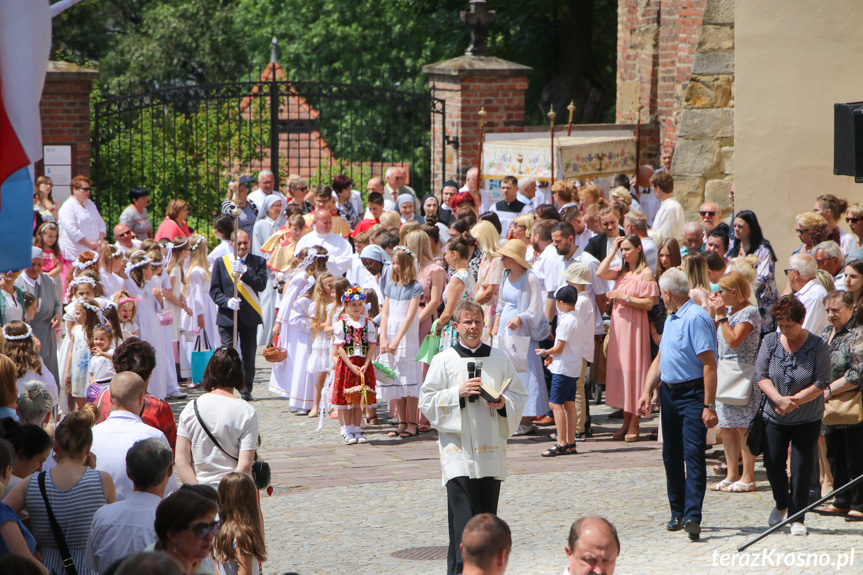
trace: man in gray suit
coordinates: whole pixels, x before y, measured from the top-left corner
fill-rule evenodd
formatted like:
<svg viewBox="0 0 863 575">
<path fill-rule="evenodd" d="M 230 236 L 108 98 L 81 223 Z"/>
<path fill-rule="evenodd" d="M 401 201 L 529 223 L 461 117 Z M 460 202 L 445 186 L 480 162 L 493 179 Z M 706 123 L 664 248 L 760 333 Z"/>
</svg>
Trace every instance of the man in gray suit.
<svg viewBox="0 0 863 575">
<path fill-rule="evenodd" d="M 31 294 L 37 298 L 37 311 L 35 317 L 30 323 L 33 333 L 41 343 L 40 354 L 47 368 L 59 383 L 57 339 L 54 330 L 60 326 L 62 310 L 62 302 L 57 298 L 53 279 L 42 271 L 43 257 L 41 248 L 33 247 L 31 267 L 24 270 L 15 282 L 16 286 Z"/>
</svg>

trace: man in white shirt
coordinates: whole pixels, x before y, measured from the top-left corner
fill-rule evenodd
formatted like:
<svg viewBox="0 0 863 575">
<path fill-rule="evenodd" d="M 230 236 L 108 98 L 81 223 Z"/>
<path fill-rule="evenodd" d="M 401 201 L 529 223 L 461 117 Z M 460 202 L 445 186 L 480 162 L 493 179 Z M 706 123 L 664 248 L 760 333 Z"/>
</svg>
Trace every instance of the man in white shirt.
<svg viewBox="0 0 863 575">
<path fill-rule="evenodd" d="M 317 210 L 314 215 L 314 230 L 302 237 L 295 247 L 295 253 L 299 253 L 302 249 L 317 246 L 325 247 L 328 252 L 327 269 L 337 278 L 343 277 L 351 265 L 352 248 L 348 242 L 338 234 L 332 233 L 333 223 L 332 216 L 328 210 Z"/>
<path fill-rule="evenodd" d="M 824 241 L 815 246 L 814 255 L 818 268 L 828 272 L 833 278 L 835 290 L 845 290 L 845 265 L 844 261 L 845 257 L 839 245 L 833 241 Z"/>
<path fill-rule="evenodd" d="M 589 241 L 595 234 L 586 226 L 581 213 L 576 206 L 571 206 L 561 210 L 561 220 L 571 224 L 576 234 L 575 239 L 575 243 L 578 248 L 582 250 L 586 248 Z"/>
<path fill-rule="evenodd" d="M 258 188 L 249 194 L 247 200 L 252 202 L 256 207 L 259 213 L 267 196 L 274 193 L 282 200 L 283 206 L 287 205 L 287 200 L 286 196 L 279 192 L 274 190 L 275 186 L 275 179 L 273 173 L 269 170 L 262 170 L 258 175 Z"/>
<path fill-rule="evenodd" d="M 114 481 L 118 502 L 129 498 L 134 490 L 133 484 L 126 472 L 126 455 L 130 448 L 138 441 L 149 438 L 159 439 L 169 446 L 166 436 L 159 430 L 144 423 L 139 415 L 143 411 L 147 387 L 146 382 L 135 372 L 120 372 L 111 380 L 110 391 L 113 409 L 107 419 L 93 428 L 93 443 L 90 451 L 96 456 L 98 470 L 108 472 Z M 171 477 L 168 481 L 168 492 L 178 489 L 176 481 Z"/>
<path fill-rule="evenodd" d="M 510 527 L 494 513 L 481 513 L 471 518 L 466 525 L 463 532 L 460 548 L 464 563 L 461 575 L 503 575 L 506 571 L 512 548 L 512 537 Z"/>
<path fill-rule="evenodd" d="M 657 247 L 653 239 L 648 235 L 647 228 L 647 221 L 645 215 L 639 211 L 630 211 L 624 217 L 624 232 L 627 236 L 633 234 L 638 236 L 641 241 L 643 252 L 647 261 L 648 267 L 655 270 L 657 255 Z"/>
<path fill-rule="evenodd" d="M 795 254 L 790 257 L 787 273 L 789 286 L 798 300 L 806 307 L 806 315 L 802 327 L 814 335 L 819 335 L 829 324 L 823 302 L 827 292 L 817 279 L 817 264 L 815 258 L 808 254 Z"/>
<path fill-rule="evenodd" d="M 546 287 L 546 278 L 549 273 L 556 273 L 558 268 L 557 261 L 559 257 L 553 244 L 551 234 L 553 229 L 558 222 L 555 220 L 541 220 L 533 226 L 531 233 L 531 244 L 534 250 L 535 258 L 532 266 L 532 270 L 539 280 L 544 293 L 554 290 Z M 556 286 L 557 280 L 553 278 L 549 285 Z"/>
<path fill-rule="evenodd" d="M 124 257 L 128 257 L 134 251 L 141 248 L 142 241 L 136 238 L 132 230 L 125 224 L 119 223 L 114 228 L 114 236 L 116 240 L 114 246 L 120 249 L 123 253 Z"/>
<path fill-rule="evenodd" d="M 654 173 L 652 166 L 644 165 L 639 168 L 635 183 L 631 188 L 631 192 L 635 200 L 639 202 L 641 209 L 647 218 L 648 226 L 654 227 L 654 222 L 655 216 L 660 206 L 660 200 L 651 188 L 651 178 Z"/>
<path fill-rule="evenodd" d="M 501 230 L 500 234 L 502 238 L 507 238 L 509 234 L 509 229 L 512 223 L 517 216 L 525 214 L 529 214 L 533 212 L 532 204 L 522 202 L 517 199 L 518 187 L 518 180 L 512 176 L 506 176 L 502 179 L 501 186 L 501 190 L 503 194 L 503 199 L 491 206 L 491 211 L 497 214 L 501 224 Z"/>
<path fill-rule="evenodd" d="M 674 181 L 671 175 L 665 171 L 654 174 L 651 180 L 656 197 L 660 199 L 661 203 L 656 213 L 652 227 L 662 234 L 664 238 L 673 238 L 678 239 L 682 238 L 684 222 L 684 212 L 680 203 L 673 198 Z"/>
<path fill-rule="evenodd" d="M 168 445 L 155 437 L 136 441 L 125 454 L 126 471 L 135 489 L 126 499 L 102 507 L 94 514 L 88 537 L 84 562 L 86 566 L 96 572 L 103 572 L 116 561 L 142 551 L 156 540 L 154 525 L 156 510 L 165 494 L 167 484 L 172 476 L 173 453 Z"/>
</svg>

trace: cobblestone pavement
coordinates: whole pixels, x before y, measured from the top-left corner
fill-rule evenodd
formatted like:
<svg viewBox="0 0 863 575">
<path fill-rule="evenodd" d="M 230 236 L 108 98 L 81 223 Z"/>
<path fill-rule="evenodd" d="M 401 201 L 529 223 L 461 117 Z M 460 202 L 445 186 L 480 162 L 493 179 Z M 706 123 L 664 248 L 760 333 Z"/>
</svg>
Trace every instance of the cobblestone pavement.
<svg viewBox="0 0 863 575">
<path fill-rule="evenodd" d="M 667 533 L 664 526 L 669 516 L 659 444 L 652 440 L 629 445 L 609 438 L 618 422 L 608 422 L 606 407 L 593 405 L 595 438 L 579 445 L 579 455 L 543 459 L 538 454 L 551 444 L 546 436 L 553 428 L 541 428 L 539 435 L 511 439 L 508 450 L 508 478 L 503 484 L 499 512 L 513 530 L 514 546 L 507 574 L 561 573 L 567 562 L 563 548 L 571 522 L 581 516 L 596 514 L 608 518 L 619 530 L 622 545 L 617 574 L 690 573 L 707 574 L 860 572 L 863 561 L 863 526 L 813 514 L 807 515 L 808 537 L 792 537 L 785 529 L 738 555 L 735 547 L 764 530 L 773 502 L 764 473 L 758 466 L 758 492 L 742 494 L 708 493 L 705 500 L 702 542 L 690 543 L 683 532 Z M 337 421 L 327 418 L 320 433 L 315 431 L 319 420 L 290 414 L 286 401 L 265 392 L 270 366 L 259 357 L 255 396 L 262 439 L 261 455 L 272 464 L 274 495 L 262 495 L 269 557 L 263 573 L 338 574 L 445 574 L 445 559 L 415 560 L 393 558 L 394 553 L 423 547 L 438 553 L 447 545 L 446 496 L 441 484 L 435 432 L 425 433 L 414 439 L 401 440 L 386 438 L 387 424 L 367 427 L 368 445 L 345 446 L 340 440 Z M 820 554 L 801 558 L 810 564 L 787 567 L 785 553 Z M 642 425 L 642 439 L 658 425 L 655 417 Z M 837 570 L 837 560 L 855 564 Z M 709 471 L 708 482 L 718 481 Z"/>
</svg>

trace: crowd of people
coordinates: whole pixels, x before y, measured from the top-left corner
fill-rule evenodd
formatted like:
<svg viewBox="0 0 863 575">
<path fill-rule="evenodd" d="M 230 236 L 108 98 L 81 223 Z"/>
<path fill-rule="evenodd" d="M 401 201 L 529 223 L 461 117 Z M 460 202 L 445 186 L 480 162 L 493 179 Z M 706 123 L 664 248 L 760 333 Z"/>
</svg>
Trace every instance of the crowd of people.
<svg viewBox="0 0 863 575">
<path fill-rule="evenodd" d="M 697 540 L 706 485 L 705 448 L 721 440 L 727 458 L 714 492 L 755 492 L 755 456 L 747 445 L 752 420 L 762 419 L 764 463 L 776 505 L 768 520 L 771 526 L 805 507 L 812 488 L 826 494 L 862 473 L 863 419 L 860 398 L 863 328 L 858 325 L 863 282 L 863 207 L 825 194 L 795 220 L 800 245 L 788 259 L 784 292 L 776 284 L 777 255 L 752 210 L 723 212 L 714 201 L 701 204 L 697 221 L 687 222 L 668 169 L 642 166 L 632 179 L 620 174 L 610 182 L 540 182 L 506 176 L 496 202 L 471 168 L 463 186 L 450 179 L 438 193 L 417 194 L 398 166 L 368 181 L 363 194 L 346 175 L 311 190 L 304 178 L 291 175 L 280 193 L 269 171 L 231 181 L 211 233 L 189 227 L 189 202 L 173 198 L 157 227 L 148 214 L 148 190 L 133 187 L 110 241 L 87 177 L 74 177 L 69 199 L 57 206 L 49 178 L 38 178 L 34 192 L 34 234 L 31 268 L 0 274 L 0 413 L 7 443 L 0 443 L 0 476 L 8 484 L 0 524 L 7 551 L 24 557 L 40 569 L 59 572 L 71 556 L 81 573 L 96 572 L 152 544 L 194 573 L 219 565 L 250 574 L 266 556 L 260 519 L 251 476 L 259 440 L 253 385 L 258 346 L 273 363 L 267 390 L 283 398 L 296 416 L 339 419 L 340 440 L 349 446 L 368 443 L 363 431 L 392 417 L 389 437 L 407 439 L 436 428 L 450 504 L 450 573 L 461 569 L 460 534 L 473 513 L 496 510 L 498 496 L 476 507 L 469 481 L 505 476 L 505 440 L 512 435 L 536 434 L 541 424 L 556 427 L 543 457 L 573 455 L 593 435 L 588 396 L 602 394 L 621 422 L 612 439 L 631 443 L 646 440 L 639 423 L 658 411 L 669 487 L 670 530 L 683 529 Z M 863 487 L 844 491 L 823 511 L 852 521 L 863 520 Z M 478 427 L 467 433 L 460 413 L 503 420 L 490 437 Z M 182 399 L 196 386 L 206 393 L 185 405 L 177 423 L 165 399 Z M 495 454 L 473 460 L 459 447 L 478 441 Z M 202 374 L 192 368 L 198 352 L 212 353 Z M 806 534 L 802 515 L 791 524 L 791 533 Z M 149 513 L 126 517 L 130 504 Z M 137 542 L 119 553 L 120 538 Z M 837 227 L 844 215 L 851 232 Z M 785 467 L 790 445 L 791 480 Z"/>
</svg>

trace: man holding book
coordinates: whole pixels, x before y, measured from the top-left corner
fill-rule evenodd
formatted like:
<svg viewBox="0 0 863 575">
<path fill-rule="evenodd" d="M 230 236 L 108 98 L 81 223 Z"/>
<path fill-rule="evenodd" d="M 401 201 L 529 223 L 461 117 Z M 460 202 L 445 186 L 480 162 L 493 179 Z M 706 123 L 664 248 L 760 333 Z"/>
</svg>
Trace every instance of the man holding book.
<svg viewBox="0 0 863 575">
<path fill-rule="evenodd" d="M 432 426 L 438 430 L 443 483 L 447 490 L 449 523 L 448 575 L 461 574 L 463 563 L 459 547 L 465 525 L 477 513 L 497 513 L 501 481 L 506 477 L 506 441 L 517 429 L 528 394 L 506 353 L 480 342 L 484 324 L 482 308 L 474 302 L 465 300 L 458 304 L 452 319 L 460 339 L 453 347 L 434 356 L 419 394 L 419 407 Z"/>
</svg>

